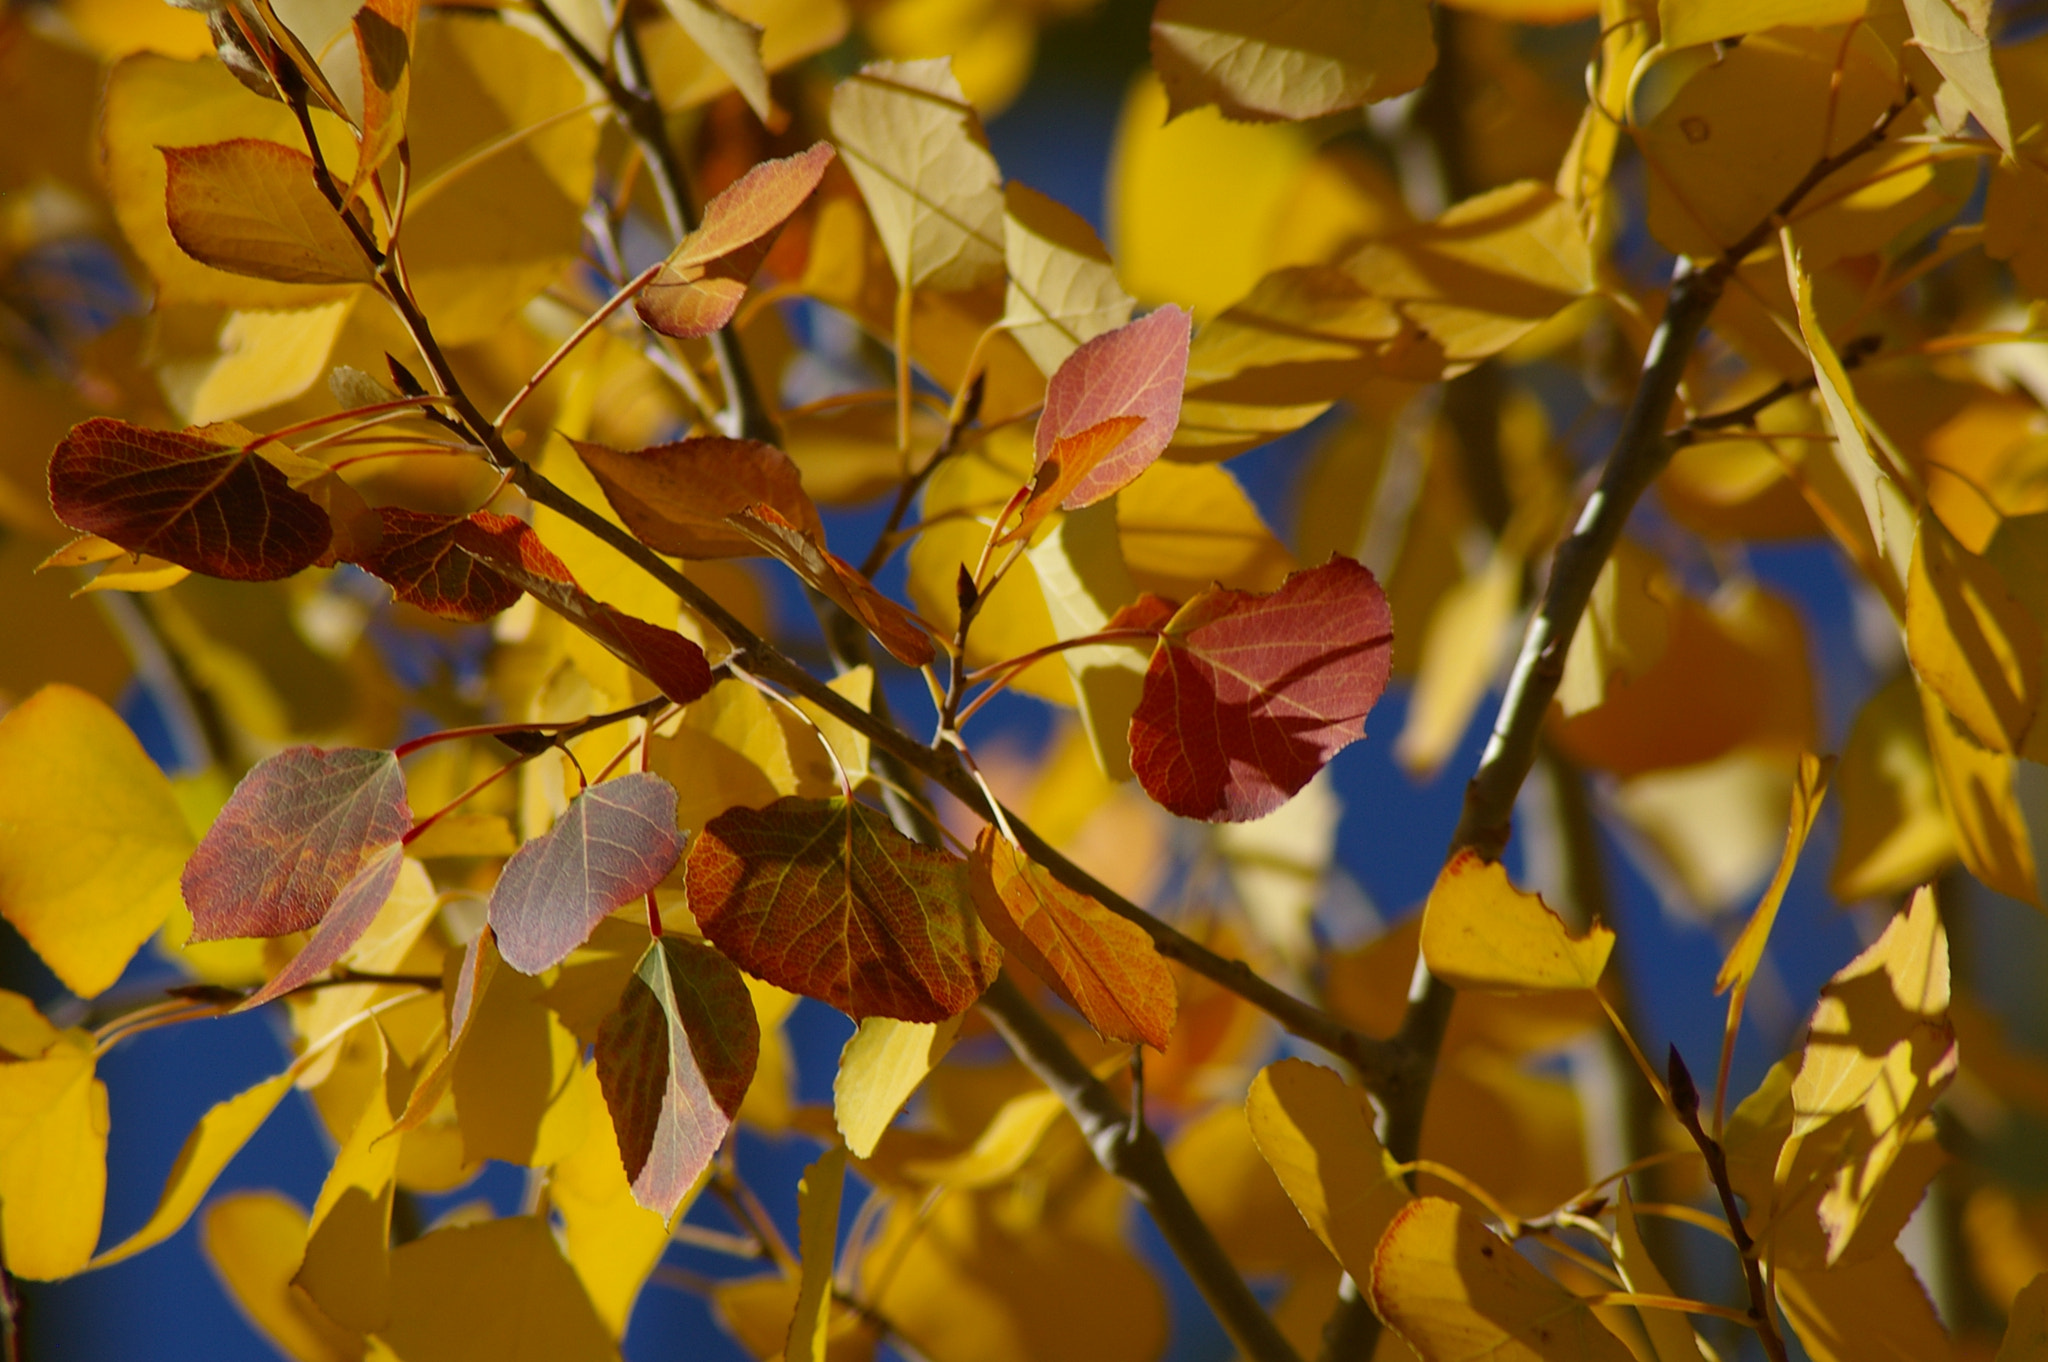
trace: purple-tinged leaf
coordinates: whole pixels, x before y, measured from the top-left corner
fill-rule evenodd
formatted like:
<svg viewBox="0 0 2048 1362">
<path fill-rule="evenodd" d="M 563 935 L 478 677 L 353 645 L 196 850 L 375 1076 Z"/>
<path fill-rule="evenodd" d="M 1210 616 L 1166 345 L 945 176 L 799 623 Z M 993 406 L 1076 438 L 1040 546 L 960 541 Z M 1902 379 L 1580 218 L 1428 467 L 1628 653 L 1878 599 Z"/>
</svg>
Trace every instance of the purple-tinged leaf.
<svg viewBox="0 0 2048 1362">
<path fill-rule="evenodd" d="M 192 941 L 278 936 L 316 926 L 371 855 L 402 838 L 413 823 L 396 755 L 385 749 L 295 747 L 264 760 L 244 776 L 186 866 L 180 883 L 194 922 Z"/>
<path fill-rule="evenodd" d="M 404 846 L 395 842 L 371 857 L 342 889 L 311 938 L 279 974 L 235 1010 L 253 1009 L 325 975 L 367 931 L 396 886 L 404 858 Z"/>
<path fill-rule="evenodd" d="M 507 862 L 491 896 L 488 915 L 505 962 L 523 973 L 535 974 L 558 963 L 586 941 L 599 922 L 612 911 L 655 888 L 683 854 L 683 839 L 676 826 L 677 794 L 667 779 L 642 771 L 601 782 L 580 792 L 550 831 L 528 842 Z"/>
</svg>

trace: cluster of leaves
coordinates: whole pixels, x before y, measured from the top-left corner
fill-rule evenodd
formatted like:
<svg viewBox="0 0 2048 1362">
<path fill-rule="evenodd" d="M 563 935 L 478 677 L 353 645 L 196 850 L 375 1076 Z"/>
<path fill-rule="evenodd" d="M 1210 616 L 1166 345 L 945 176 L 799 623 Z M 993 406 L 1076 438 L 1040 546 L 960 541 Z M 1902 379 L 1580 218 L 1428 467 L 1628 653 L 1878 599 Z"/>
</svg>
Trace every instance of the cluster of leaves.
<svg viewBox="0 0 2048 1362">
<path fill-rule="evenodd" d="M 66 0 L 0 23 L 0 97 L 12 113 L 99 108 L 92 146 L 9 145 L 3 392 L 21 414 L 0 469 L 0 599 L 50 646 L 0 667 L 0 912 L 80 1003 L 70 1016 L 0 992 L 0 1262 L 17 1277 L 60 1279 L 157 1246 L 198 1213 L 217 1273 L 256 1324 L 293 1358 L 615 1357 L 641 1289 L 678 1236 L 776 1269 L 696 1286 L 755 1356 L 1147 1357 L 1164 1343 L 1162 1295 L 1126 1224 L 1134 1195 L 1246 1355 L 1284 1362 L 1322 1336 L 1329 1356 L 1697 1359 L 1748 1334 L 1768 1357 L 1940 1356 L 1951 1342 L 1897 1240 L 1939 1169 L 1934 1105 L 1962 1077 L 1984 1139 L 2039 1111 L 2048 1073 L 1952 985 L 1946 932 L 1964 880 L 2043 906 L 2030 808 L 2048 666 L 2048 453 L 2034 316 L 2048 203 L 2048 40 L 1993 45 L 1991 15 L 1966 0 L 1494 0 L 1434 17 L 1424 0 L 1255 7 L 1160 0 L 1118 141 L 1115 257 L 1072 211 L 999 173 L 980 120 L 1022 81 L 1041 5 L 954 4 L 957 56 L 929 54 L 930 5 L 776 1 L 287 7 L 235 0 L 201 16 L 139 0 Z M 1335 857 L 1329 763 L 1356 740 L 1397 669 L 1410 694 L 1396 755 L 1420 779 L 1443 766 L 1498 683 L 1501 711 L 1423 911 L 1362 943 L 1337 942 L 1316 909 Z M 101 1247 L 108 1123 L 99 1056 L 154 1029 L 275 1004 L 289 1021 L 290 1063 L 202 1117 L 145 1224 Z M 1601 905 L 1590 792 L 1679 902 L 1717 918 L 1770 879 L 1721 966 L 1725 1042 L 1705 1096 L 1678 1055 L 1650 1064 Z M 1728 1110 L 1744 1009 L 1831 780 L 1841 808 L 1834 891 L 1896 908 L 1825 988 L 1789 1054 Z M 1803 624 L 1731 546 L 1828 540 L 1868 601 L 1883 680 L 1825 761 Z M 212 1186 L 292 1089 L 306 1090 L 339 1151 L 314 1206 Z M 1223 461 L 1321 420 L 1291 548 L 1267 527 Z M 1594 1168 L 1577 1098 L 1539 1067 L 1605 1026 L 1630 1114 Z M 793 1249 L 739 1174 L 735 1125 L 825 1144 L 802 1183 Z M 491 1159 L 535 1170 L 528 1212 L 403 1229 L 400 1198 L 461 1188 Z M 828 1112 L 795 1103 L 785 1021 L 802 997 L 853 1019 Z M 1558 794 L 1518 835 L 1568 864 L 1576 931 L 1501 866 L 1518 791 L 1540 757 Z M 1014 691 L 1075 712 L 1039 762 L 967 734 L 986 703 Z M 2007 1265 L 1979 1288 L 2012 1320 L 2001 1357 L 2044 1356 L 2048 1285 Z M 167 778 L 104 698 L 141 673 L 190 772 Z M 1687 1280 L 1661 1224 L 1719 1232 L 1740 1304 Z M 1580 487 L 1558 411 L 1591 429 L 1611 396 L 1627 408 L 1596 486 Z M 887 518 L 858 562 L 832 550 L 823 509 L 882 500 Z M 191 982 L 134 1006 L 116 984 L 152 939 Z M 769 608 L 770 571 L 816 609 L 831 664 Z M 1583 38 L 1585 92 L 1538 69 L 1534 34 Z M 1979 1228 L 1978 1258 L 2048 1263 L 2048 1234 Z M 931 725 L 894 715 L 885 678 L 922 681 Z M 1410 128 L 1357 111 L 1420 87 Z M 1342 1068 L 1275 1056 L 1279 1027 Z M 849 1233 L 838 1214 L 849 1171 L 870 1190 Z M 688 1218 L 709 1188 L 741 1232 Z M 1622 532 L 1654 481 L 1658 532 Z M 821 52 L 876 57 L 835 82 Z M 1245 1281 L 1285 1281 L 1270 1311 Z"/>
</svg>

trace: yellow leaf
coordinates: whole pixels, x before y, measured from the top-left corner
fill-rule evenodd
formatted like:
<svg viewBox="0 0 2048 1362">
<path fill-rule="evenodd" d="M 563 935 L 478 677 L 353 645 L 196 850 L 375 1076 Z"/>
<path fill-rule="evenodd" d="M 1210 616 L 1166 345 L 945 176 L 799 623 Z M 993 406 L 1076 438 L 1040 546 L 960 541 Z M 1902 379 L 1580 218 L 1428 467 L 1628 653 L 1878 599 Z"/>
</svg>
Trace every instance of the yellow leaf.
<svg viewBox="0 0 2048 1362">
<path fill-rule="evenodd" d="M 223 319 L 218 335 L 217 357 L 180 368 L 180 404 L 187 420 L 196 424 L 234 419 L 265 410 L 303 395 L 327 372 L 335 344 L 356 303 L 352 297 L 292 310 L 231 312 Z"/>
<path fill-rule="evenodd" d="M 0 990 L 0 1051 L 15 1061 L 40 1058 L 62 1034 L 39 1012 L 28 998 L 12 991 Z"/>
<path fill-rule="evenodd" d="M 250 1324 L 293 1362 L 353 1362 L 362 1355 L 361 1339 L 324 1319 L 291 1290 L 291 1277 L 304 1252 L 307 1219 L 298 1206 L 279 1193 L 264 1191 L 234 1192 L 211 1203 L 201 1221 L 200 1244 L 216 1275 Z"/>
<path fill-rule="evenodd" d="M 585 1089 L 573 1081 L 580 1066 L 581 1044 L 540 998 L 545 986 L 539 978 L 499 968 L 475 1004 L 461 1046 L 452 1056 L 453 1091 L 467 1156 L 472 1159 L 494 1158 L 534 1167 L 550 1165 L 582 1143 L 586 1136 L 587 1106 Z"/>
<path fill-rule="evenodd" d="M 1987 10 L 1979 10 L 1974 23 L 1947 0 L 1903 0 L 1912 25 L 1914 46 L 1928 58 L 1957 94 L 1963 104 L 2001 149 L 2010 154 L 2013 149 L 2013 139 L 1986 29 Z"/>
<path fill-rule="evenodd" d="M 830 765 L 812 737 L 792 734 L 786 715 L 749 685 L 733 682 L 714 686 L 707 695 L 688 706 L 675 726 L 658 731 L 649 743 L 649 768 L 667 777 L 679 792 L 678 827 L 693 832 L 725 809 L 740 806 L 758 808 L 799 790 L 793 747 L 804 741 L 816 755 L 813 764 Z"/>
<path fill-rule="evenodd" d="M 1845 23 L 1862 16 L 1868 0 L 1657 0 L 1657 16 L 1664 46 L 1675 48 L 1720 40 L 1783 26 L 1817 27 Z"/>
<path fill-rule="evenodd" d="M 166 221 L 179 248 L 197 261 L 235 274 L 287 283 L 320 285 L 367 284 L 373 279 L 371 262 L 318 186 L 315 163 L 305 151 L 261 138 L 237 138 L 205 145 L 162 148 L 167 164 Z M 368 231 L 367 213 L 357 213 L 357 222 Z"/>
<path fill-rule="evenodd" d="M 291 1087 L 296 1073 L 290 1069 L 210 1108 L 186 1139 L 151 1218 L 129 1238 L 97 1255 L 92 1265 L 97 1268 L 122 1261 L 166 1240 L 182 1228 L 229 1163 L 268 1118 Z M 291 1265 L 300 1261 L 296 1250 Z"/>
<path fill-rule="evenodd" d="M 106 1086 L 96 1078 L 92 1034 L 75 1028 L 62 1033 L 42 1057 L 0 1065 L 0 1229 L 0 1247 L 10 1272 L 32 1281 L 68 1277 L 87 1266 L 100 1231 L 105 1198 L 108 1115 Z"/>
<path fill-rule="evenodd" d="M 1764 951 L 1802 849 L 1820 809 L 1835 764 L 1834 759 L 1801 754 L 1785 844 L 1779 865 L 1756 908 L 1725 959 L 1715 982 L 1716 995 L 1735 989 L 1730 1005 L 1731 1025 L 1740 1012 L 1742 1001 L 1761 964 Z"/>
<path fill-rule="evenodd" d="M 755 1075 L 735 1119 L 764 1131 L 778 1134 L 789 1127 L 794 1111 L 795 1057 L 784 1023 L 798 1001 L 797 996 L 747 975 L 745 980 L 754 1005 L 761 1040 Z"/>
<path fill-rule="evenodd" d="M 211 55 L 215 48 L 202 14 L 140 0 L 70 0 L 61 7 L 71 29 L 104 61 L 112 61 L 135 52 L 152 51 L 171 58 L 190 59 Z"/>
<path fill-rule="evenodd" d="M 397 1248 L 392 1255 L 392 1302 L 390 1323 L 377 1334 L 401 1362 L 615 1362 L 619 1354 L 543 1218 L 520 1216 L 438 1230 Z"/>
<path fill-rule="evenodd" d="M 2008 518 L 2048 511 L 2048 438 L 2035 428 L 2036 404 L 2017 395 L 1982 392 L 1927 434 L 1924 446 L 1928 504 L 1955 538 L 1972 553 L 1986 553 L 2000 524 Z"/>
<path fill-rule="evenodd" d="M 1292 180 L 1313 152 L 1309 139 L 1296 127 L 1233 124 L 1213 110 L 1199 110 L 1168 122 L 1167 96 L 1157 77 L 1148 72 L 1139 76 L 1126 96 L 1112 151 L 1107 204 L 1110 245 L 1124 287 L 1145 303 L 1179 302 L 1203 318 L 1214 316 L 1247 294 L 1265 267 L 1265 243 Z"/>
<path fill-rule="evenodd" d="M 1116 497 L 1116 519 L 1124 560 L 1136 589 L 1183 602 L 1212 584 L 1243 591 L 1272 591 L 1300 565 L 1273 533 L 1229 469 L 1209 465 L 1176 463 L 1162 458 Z"/>
<path fill-rule="evenodd" d="M 849 19 L 844 0 L 723 0 L 720 8 L 747 25 L 760 29 L 759 66 L 773 73 L 836 44 L 846 35 Z M 642 37 L 650 78 L 665 108 L 674 111 L 702 104 L 735 87 L 732 77 L 677 25 L 645 24 Z M 586 41 L 601 42 L 604 30 L 601 17 L 595 32 Z"/>
<path fill-rule="evenodd" d="M 2016 591 L 2015 568 L 2025 571 L 2036 566 L 2012 554 L 2012 540 L 2035 522 L 2048 526 L 2048 516 L 2009 522 L 1994 535 L 1988 556 L 1969 552 L 1948 532 L 1938 516 L 1922 512 L 1906 587 L 1905 616 L 1907 650 L 1917 676 L 1982 745 L 1996 752 L 2021 752 L 2033 727 L 2042 699 L 2043 625 Z"/>
<path fill-rule="evenodd" d="M 1580 626 L 1571 640 L 1557 694 L 1558 704 L 1567 719 L 1597 708 L 1606 698 L 1609 682 L 1618 675 L 1638 681 L 1662 658 L 1672 632 L 1671 606 L 1680 593 L 1660 559 L 1632 540 L 1623 539 L 1600 571 Z"/>
<path fill-rule="evenodd" d="M 1951 1341 L 1924 1287 L 1901 1251 L 1888 1244 L 1876 1256 L 1864 1262 L 1822 1270 L 1781 1268 L 1775 1284 L 1785 1315 L 1813 1362 L 1908 1362 L 1951 1356 Z"/>
<path fill-rule="evenodd" d="M 2038 906 L 2043 902 L 2037 879 L 2037 855 L 2018 793 L 2021 759 L 1985 749 L 1947 709 L 1930 687 L 1918 686 L 1925 732 L 1944 807 L 1965 866 L 1990 889 Z"/>
<path fill-rule="evenodd" d="M 304 1258 L 292 1284 L 305 1291 L 324 1316 L 347 1328 L 368 1333 L 384 1325 L 390 1308 L 390 1227 L 393 1185 L 402 1142 L 385 1138 L 406 1106 L 411 1077 L 379 1031 L 382 1070 L 355 1126 L 337 1153 L 311 1213 Z"/>
<path fill-rule="evenodd" d="M 1628 1349 L 1599 1323 L 1587 1306 L 1543 1274 L 1469 1212 L 1450 1201 L 1425 1196 L 1399 1211 L 1380 1245 L 1374 1263 L 1370 1298 L 1383 1319 L 1428 1362 L 1484 1357 L 1499 1362 L 1632 1362 Z"/>
<path fill-rule="evenodd" d="M 1457 749 L 1478 707 L 1496 680 L 1504 652 L 1514 642 L 1524 567 L 1517 556 L 1496 550 L 1483 569 L 1446 591 L 1429 619 L 1406 718 L 1395 748 L 1396 758 L 1413 779 L 1425 783 Z"/>
<path fill-rule="evenodd" d="M 1292 1058 L 1266 1067 L 1252 1080 L 1245 1108 L 1253 1139 L 1310 1229 L 1361 1286 L 1370 1284 L 1381 1236 L 1412 1197 L 1392 1158 L 1382 1149 L 1373 1129 L 1374 1116 L 1366 1098 L 1329 1069 Z"/>
<path fill-rule="evenodd" d="M 787 1362 L 825 1362 L 832 1312 L 833 1263 L 839 1224 L 839 1210 L 848 1151 L 844 1145 L 834 1145 L 809 1167 L 798 1184 L 799 1255 L 801 1267 L 793 1316 L 784 1357 Z"/>
<path fill-rule="evenodd" d="M 1071 12 L 1070 4 L 1059 0 L 1043 11 L 993 0 L 886 0 L 863 11 L 863 31 L 879 54 L 899 60 L 948 56 L 967 99 L 986 117 L 994 117 L 1017 97 L 1031 74 L 1036 54 L 1039 24 L 1056 13 Z"/>
<path fill-rule="evenodd" d="M 1168 1148 L 1169 1162 L 1199 1215 L 1209 1225 L 1232 1262 L 1247 1275 L 1279 1273 L 1310 1280 L 1340 1271 L 1328 1248 L 1307 1228 L 1303 1217 L 1263 1156 L 1247 1118 L 1251 1103 L 1242 1112 L 1231 1102 L 1220 1103 L 1176 1132 Z"/>
<path fill-rule="evenodd" d="M 1232 888 L 1255 934 L 1293 968 L 1306 972 L 1313 966 L 1316 946 L 1310 926 L 1333 860 L 1343 804 L 1334 791 L 1334 778 L 1322 772 L 1276 812 L 1248 823 L 1210 825 L 1208 833 L 1229 874 Z"/>
<path fill-rule="evenodd" d="M 1014 1179 L 1067 1110 L 1058 1095 L 1039 1088 L 1009 1099 L 996 1112 L 968 1150 L 952 1159 L 909 1159 L 903 1164 L 903 1175 L 914 1180 L 955 1190 L 993 1188 Z"/>
<path fill-rule="evenodd" d="M 767 74 L 763 63 L 762 28 L 728 12 L 713 0 L 664 0 L 664 7 L 695 44 L 727 76 L 757 116 L 767 123 L 772 113 Z"/>
<path fill-rule="evenodd" d="M 1101 632 L 1118 609 L 1136 599 L 1139 590 L 1124 561 L 1119 525 L 1119 497 L 1065 514 L 1028 554 L 1055 636 L 1063 641 Z M 1131 779 L 1129 725 L 1137 706 L 1151 648 L 1112 643 L 1065 649 L 1057 660 L 1066 668 L 1089 742 L 1106 777 L 1119 781 Z"/>
<path fill-rule="evenodd" d="M 857 785 L 869 771 L 870 739 L 806 698 L 798 698 L 796 704 L 817 728 L 808 742 L 793 734 L 790 741 L 792 759 L 806 758 L 797 774 L 798 792 L 823 797 L 839 791 L 839 770 L 843 768 L 848 778 Z M 875 682 L 874 668 L 865 664 L 838 675 L 828 682 L 828 687 L 863 711 L 870 710 Z"/>
<path fill-rule="evenodd" d="M 867 1158 L 902 1106 L 951 1048 L 962 1024 L 959 1016 L 937 1024 L 904 1022 L 882 1017 L 864 1018 L 844 1048 L 834 1086 L 834 1121 L 853 1156 Z"/>
<path fill-rule="evenodd" d="M 1536 895 L 1516 890 L 1503 867 L 1468 850 L 1455 855 L 1439 876 L 1424 908 L 1421 949 L 1433 974 L 1460 989 L 1508 992 L 1589 989 L 1597 984 L 1616 939 L 1612 930 L 1595 922 L 1582 937 L 1572 937 L 1561 919 Z"/>
<path fill-rule="evenodd" d="M 1014 180 L 1005 187 L 1005 252 L 1007 287 L 1003 324 L 1048 377 L 1082 343 L 1128 322 L 1135 303 L 1118 283 L 1109 255 L 1085 220 L 1057 202 Z"/>
<path fill-rule="evenodd" d="M 120 718 L 101 701 L 68 685 L 50 685 L 0 718 L 0 766 L 9 776 L 0 792 L 0 912 L 72 992 L 90 999 L 113 984 L 141 944 L 153 934 L 180 900 L 177 876 L 194 843 L 167 781 Z"/>
<path fill-rule="evenodd" d="M 895 277 L 903 287 L 956 291 L 967 289 L 997 275 L 1003 269 L 1003 200 L 999 174 L 974 111 L 967 103 L 945 57 L 925 61 L 873 63 L 835 89 L 830 120 L 832 132 L 869 208 Z"/>
<path fill-rule="evenodd" d="M 1152 19 L 1152 55 L 1170 100 L 1170 118 L 1212 103 L 1228 118 L 1252 121 L 1309 119 L 1389 98 L 1419 86 L 1436 62 L 1430 12 L 1424 0 L 1377 0 L 1365 5 L 1319 0 L 1247 10 L 1226 0 L 1162 0 Z"/>
<path fill-rule="evenodd" d="M 2009 1308 L 2007 1329 L 1993 1362 L 2048 1362 L 2048 1273 L 2037 1277 L 2022 1289 Z"/>
<path fill-rule="evenodd" d="M 555 1164 L 548 1180 L 550 1200 L 563 1219 L 563 1249 L 603 1323 L 615 1340 L 623 1337 L 638 1294 L 669 1242 L 669 1231 L 661 1216 L 638 1205 L 625 1178 L 610 1113 L 597 1089 L 594 1066 L 585 1065 L 578 1076 L 589 1115 L 585 1141 Z M 694 1193 L 679 1206 L 678 1219 L 694 1201 Z"/>
<path fill-rule="evenodd" d="M 1651 1258 L 1639 1228 L 1625 1178 L 1617 1185 L 1618 1201 L 1616 1213 L 1617 1250 L 1614 1265 L 1623 1274 L 1625 1288 L 1634 1294 L 1672 1296 L 1677 1294 Z M 1638 1306 L 1638 1313 L 1656 1353 L 1657 1362 L 1706 1362 L 1687 1317 L 1679 1312 Z"/>
</svg>

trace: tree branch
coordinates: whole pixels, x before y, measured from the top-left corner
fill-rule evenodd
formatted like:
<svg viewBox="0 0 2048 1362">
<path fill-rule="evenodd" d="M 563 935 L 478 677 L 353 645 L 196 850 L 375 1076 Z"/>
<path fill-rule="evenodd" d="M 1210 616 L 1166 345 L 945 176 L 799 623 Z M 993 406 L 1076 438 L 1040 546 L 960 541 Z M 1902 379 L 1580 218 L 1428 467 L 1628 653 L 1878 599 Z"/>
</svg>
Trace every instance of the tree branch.
<svg viewBox="0 0 2048 1362">
<path fill-rule="evenodd" d="M 1067 1106 L 1103 1167 L 1128 1185 L 1149 1213 L 1238 1349 L 1255 1362 L 1300 1362 L 1299 1356 L 1280 1332 L 1185 1195 L 1166 1158 L 1164 1148 L 1150 1127 L 1134 1120 L 1004 974 L 981 999 L 981 1007 L 1014 1052 Z"/>
<path fill-rule="evenodd" d="M 1698 1119 L 1699 1095 L 1696 1086 L 1675 1045 L 1669 1048 L 1667 1081 L 1675 1114 L 1702 1154 L 1713 1186 L 1719 1197 L 1741 1264 L 1750 1301 L 1748 1317 L 1757 1331 L 1764 1351 L 1771 1362 L 1787 1362 L 1786 1346 L 1778 1330 L 1770 1290 L 1764 1278 L 1757 1248 L 1744 1222 L 1730 1178 L 1723 1146 L 1706 1132 Z"/>
</svg>

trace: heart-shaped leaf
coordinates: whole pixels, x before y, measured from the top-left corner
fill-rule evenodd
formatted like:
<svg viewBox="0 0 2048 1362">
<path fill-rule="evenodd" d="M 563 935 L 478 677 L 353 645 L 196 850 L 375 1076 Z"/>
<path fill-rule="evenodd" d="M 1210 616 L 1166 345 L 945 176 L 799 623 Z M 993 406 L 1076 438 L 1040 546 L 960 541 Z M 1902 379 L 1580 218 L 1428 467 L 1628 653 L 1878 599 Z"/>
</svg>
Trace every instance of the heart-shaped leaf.
<svg viewBox="0 0 2048 1362">
<path fill-rule="evenodd" d="M 413 823 L 396 755 L 384 749 L 294 747 L 261 762 L 241 780 L 184 869 L 181 888 L 194 919 L 193 941 L 276 936 L 310 928 L 322 921 L 339 894 L 377 850 L 397 843 Z"/>
<path fill-rule="evenodd" d="M 1272 593 L 1249 593 L 1214 587 L 1195 595 L 1167 624 L 1148 668 L 1130 730 L 1133 769 L 1151 798 L 1178 815 L 1210 821 L 1248 821 L 1272 812 L 1303 787 L 1340 749 L 1364 735 L 1364 719 L 1387 685 L 1391 665 L 1392 621 L 1386 597 L 1368 568 L 1335 555 L 1321 566 L 1292 574 Z"/>
<path fill-rule="evenodd" d="M 312 498 L 292 488 L 285 474 L 251 450 L 184 433 L 152 429 L 98 416 L 76 426 L 56 448 L 49 467 L 49 494 L 56 516 L 74 529 L 104 537 L 130 552 L 151 555 L 202 574 L 234 580 L 269 580 L 287 577 L 319 561 L 333 537 L 329 517 Z"/>
<path fill-rule="evenodd" d="M 526 843 L 506 864 L 491 895 L 488 915 L 505 962 L 529 975 L 557 964 L 586 940 L 605 915 L 653 889 L 680 859 L 684 844 L 676 823 L 677 793 L 665 778 L 650 772 L 635 772 L 591 786 L 577 795 L 551 829 Z"/>
<path fill-rule="evenodd" d="M 706 936 L 746 971 L 786 989 L 825 1001 L 856 1018 L 878 1015 L 934 1023 L 966 1010 L 991 983 L 1000 962 L 1000 949 L 972 911 L 965 861 L 905 838 L 876 809 L 854 802 L 784 797 L 761 809 L 734 808 L 711 820 L 691 846 L 685 864 L 690 906 Z"/>
</svg>

